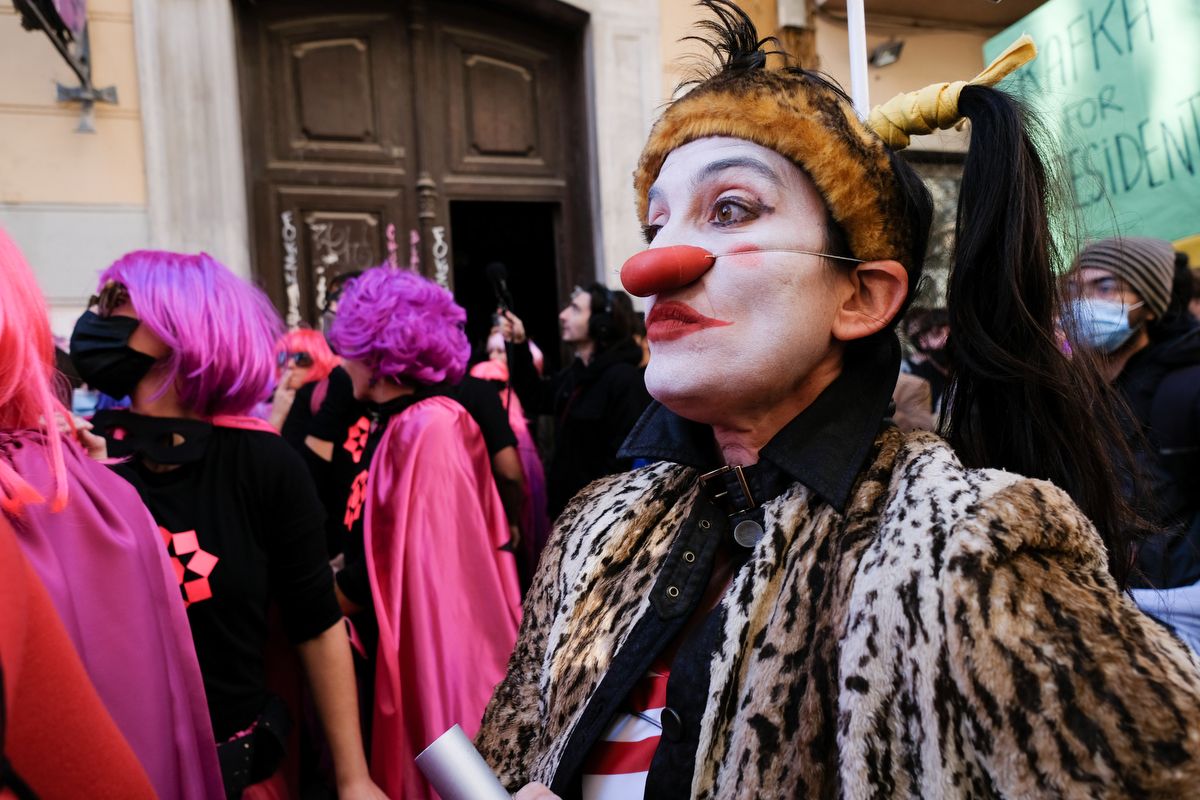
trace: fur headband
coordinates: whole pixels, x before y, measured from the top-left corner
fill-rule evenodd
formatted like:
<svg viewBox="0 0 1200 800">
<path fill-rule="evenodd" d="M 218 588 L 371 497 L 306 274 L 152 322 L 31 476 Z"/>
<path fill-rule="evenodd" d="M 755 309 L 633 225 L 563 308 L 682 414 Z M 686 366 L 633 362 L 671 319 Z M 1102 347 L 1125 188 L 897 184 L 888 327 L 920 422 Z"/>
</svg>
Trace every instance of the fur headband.
<svg viewBox="0 0 1200 800">
<path fill-rule="evenodd" d="M 728 49 L 713 48 L 726 56 L 720 70 L 669 106 L 652 129 L 634 175 L 639 219 L 646 220 L 648 193 L 670 151 L 700 138 L 724 136 L 747 140 L 776 151 L 804 169 L 824 199 L 833 218 L 845 232 L 853 256 L 866 261 L 892 259 L 913 268 L 911 248 L 898 221 L 904 217 L 903 197 L 890 161 L 891 151 L 908 145 L 908 133 L 927 133 L 937 127 L 949 127 L 959 122 L 958 95 L 968 83 L 939 84 L 898 97 L 875 110 L 866 124 L 858 118 L 844 93 L 817 75 L 795 68 L 769 70 L 762 66 L 766 57 L 738 65 Z M 1029 37 L 1023 37 L 969 84 L 991 85 L 1034 56 L 1036 52 Z"/>
</svg>

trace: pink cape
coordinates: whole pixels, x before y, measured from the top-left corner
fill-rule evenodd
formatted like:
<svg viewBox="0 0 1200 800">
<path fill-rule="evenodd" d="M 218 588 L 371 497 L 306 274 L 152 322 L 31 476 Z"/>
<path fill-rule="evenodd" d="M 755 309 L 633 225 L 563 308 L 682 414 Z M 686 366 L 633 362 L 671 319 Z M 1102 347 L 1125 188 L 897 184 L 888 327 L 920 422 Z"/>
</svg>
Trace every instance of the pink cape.
<svg viewBox="0 0 1200 800">
<path fill-rule="evenodd" d="M 217 415 L 210 420 L 211 424 L 217 427 L 221 427 L 262 432 L 278 435 L 278 431 L 264 419 L 247 415 Z"/>
<path fill-rule="evenodd" d="M 144 767 L 158 795 L 166 800 L 225 797 L 204 691 L 181 595 L 157 526 L 134 488 L 107 468 L 88 459 L 74 443 L 63 442 L 68 484 L 67 506 L 53 513 L 48 504 L 28 505 L 10 519 L 24 553 L 50 595 L 67 632 L 101 700 Z M 4 433 L 16 446 L 5 447 L 16 471 L 45 497 L 53 496 L 54 483 L 41 433 Z"/>
<path fill-rule="evenodd" d="M 371 774 L 389 797 L 413 799 L 437 797 L 412 761 L 426 746 L 457 722 L 471 738 L 477 731 L 487 702 L 503 676 L 515 642 L 520 618 L 520 597 L 514 557 L 497 549 L 508 540 L 507 523 L 491 473 L 488 455 L 478 426 L 460 405 L 442 396 L 416 403 L 391 419 L 370 466 L 364 522 L 364 543 L 379 631 L 372 741 Z"/>
<path fill-rule="evenodd" d="M 547 512 L 547 495 L 544 468 L 521 404 L 515 392 L 506 388 L 500 391 L 501 402 L 507 409 L 509 422 L 518 443 L 517 447 L 525 478 L 525 500 L 522 510 L 521 530 L 524 535 L 519 546 L 524 564 L 528 565 L 529 576 L 533 574 L 551 531 L 551 525 Z M 476 364 L 470 371 L 471 376 L 481 379 L 508 382 L 509 374 L 506 363 L 495 360 L 488 360 Z"/>
</svg>

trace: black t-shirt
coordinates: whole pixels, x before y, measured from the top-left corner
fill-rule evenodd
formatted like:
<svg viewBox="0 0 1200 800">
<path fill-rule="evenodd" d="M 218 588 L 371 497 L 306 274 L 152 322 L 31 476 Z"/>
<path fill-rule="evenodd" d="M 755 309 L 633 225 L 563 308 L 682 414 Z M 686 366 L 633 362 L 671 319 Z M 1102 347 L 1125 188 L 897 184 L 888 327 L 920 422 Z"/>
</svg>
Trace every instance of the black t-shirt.
<svg viewBox="0 0 1200 800">
<path fill-rule="evenodd" d="M 317 486 L 319 495 L 326 512 L 326 537 L 328 552 L 331 557 L 346 550 L 354 536 L 342 519 L 352 494 L 354 482 L 371 462 L 365 450 L 370 422 L 370 405 L 354 399 L 351 379 L 342 367 L 337 367 L 329 375 L 323 397 L 316 412 L 312 411 L 313 395 L 319 382 L 310 383 L 298 390 L 291 410 L 283 428 L 282 435 L 303 457 Z M 507 447 L 516 447 L 517 441 L 499 394 L 502 387 L 494 382 L 466 376 L 459 385 L 452 387 L 423 388 L 418 394 L 423 397 L 444 393 L 459 402 L 479 425 L 490 457 Z M 366 586 L 365 572 L 360 575 L 352 569 L 355 578 L 338 578 L 345 594 L 357 603 L 370 597 L 356 591 Z M 331 462 L 324 462 L 303 443 L 309 435 L 334 444 Z M 356 543 L 361 549 L 361 536 Z"/>
<path fill-rule="evenodd" d="M 328 384 L 325 395 L 317 412 L 313 415 L 308 428 L 308 433 L 318 439 L 340 445 L 344 439 L 348 426 L 365 414 L 366 405 L 354 398 L 352 379 L 342 366 L 333 368 L 328 377 Z"/>
<path fill-rule="evenodd" d="M 136 457 L 113 468 L 135 486 L 160 527 L 181 586 L 204 683 L 215 736 L 219 742 L 248 727 L 262 710 L 267 694 L 264 665 L 268 610 L 271 600 L 278 604 L 286 633 L 293 642 L 308 641 L 338 622 L 341 616 L 326 555 L 323 528 L 324 514 L 304 463 L 280 436 L 264 432 L 218 427 L 212 428 L 201 459 L 164 473 L 152 472 Z"/>
<path fill-rule="evenodd" d="M 296 391 L 293 402 L 280 432 L 283 438 L 298 451 L 305 446 L 304 441 L 311 433 L 311 428 L 314 415 L 312 407 L 314 391 L 322 382 L 317 381 L 304 384 Z"/>
<path fill-rule="evenodd" d="M 380 443 L 392 418 L 416 403 L 437 394 L 437 390 L 425 389 L 418 393 L 397 398 L 384 404 L 367 406 L 367 427 L 363 429 L 360 452 L 361 457 L 356 463 L 356 470 L 342 515 L 341 520 L 345 533 L 344 568 L 335 576 L 338 586 L 346 597 L 354 603 L 367 609 L 371 608 L 372 600 L 364 547 L 364 512 L 366 504 L 370 466 Z"/>
<path fill-rule="evenodd" d="M 363 520 L 370 467 L 391 419 L 418 402 L 436 396 L 444 396 L 460 403 L 470 414 L 470 410 L 459 400 L 458 387 L 424 387 L 414 394 L 394 399 L 384 404 L 368 406 L 367 424 L 362 442 L 361 458 L 357 463 L 357 471 L 351 481 L 351 488 L 342 515 L 342 524 L 346 532 L 344 568 L 336 575 L 337 583 L 343 594 L 355 603 L 368 609 L 372 603 L 370 585 L 365 556 Z M 495 394 L 486 381 L 476 381 L 482 385 L 481 392 Z"/>
<path fill-rule="evenodd" d="M 354 399 L 351 379 L 342 367 L 336 367 L 324 381 L 310 382 L 297 391 L 292 407 L 280 434 L 302 457 L 317 488 L 318 496 L 325 511 L 325 528 L 327 551 L 330 558 L 342 552 L 345 544 L 345 530 L 341 520 L 361 455 L 361 441 L 366 423 L 366 405 Z M 326 462 L 309 449 L 305 442 L 308 435 L 334 444 L 332 461 Z M 318 408 L 313 412 L 314 394 L 320 386 L 322 393 Z"/>
<path fill-rule="evenodd" d="M 505 387 L 500 383 L 481 379 L 466 375 L 459 384 L 448 391 L 448 395 L 464 407 L 480 427 L 489 456 L 493 456 L 504 448 L 517 446 L 517 441 L 508 418 L 508 414 L 500 399 L 500 393 Z"/>
</svg>

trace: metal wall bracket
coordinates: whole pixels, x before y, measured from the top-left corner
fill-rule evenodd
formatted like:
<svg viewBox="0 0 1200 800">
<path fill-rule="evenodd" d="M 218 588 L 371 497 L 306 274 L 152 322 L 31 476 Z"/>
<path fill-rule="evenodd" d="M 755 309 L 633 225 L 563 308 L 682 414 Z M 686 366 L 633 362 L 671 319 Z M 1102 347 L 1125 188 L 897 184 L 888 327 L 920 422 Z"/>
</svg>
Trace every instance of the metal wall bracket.
<svg viewBox="0 0 1200 800">
<path fill-rule="evenodd" d="M 117 104 L 118 96 L 116 86 L 97 88 L 92 84 L 90 50 L 90 40 L 86 18 L 78 28 L 69 27 L 63 20 L 53 0 L 13 0 L 15 8 L 21 17 L 22 25 L 26 30 L 40 30 L 45 33 L 59 54 L 79 79 L 80 85 L 72 88 L 57 83 L 57 102 L 77 102 L 81 104 L 81 114 L 77 132 L 94 133 L 94 106 L 97 102 Z"/>
</svg>

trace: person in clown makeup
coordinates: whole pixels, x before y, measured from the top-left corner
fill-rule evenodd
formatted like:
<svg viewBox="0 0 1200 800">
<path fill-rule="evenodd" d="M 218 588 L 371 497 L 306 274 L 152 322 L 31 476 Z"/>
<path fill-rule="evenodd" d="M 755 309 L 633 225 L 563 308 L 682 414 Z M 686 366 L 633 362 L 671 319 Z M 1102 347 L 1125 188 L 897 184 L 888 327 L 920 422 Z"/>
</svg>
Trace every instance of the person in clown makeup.
<svg viewBox="0 0 1200 800">
<path fill-rule="evenodd" d="M 766 49 L 746 14 L 726 0 L 706 0 L 705 32 L 719 63 L 655 123 L 634 176 L 649 247 L 621 270 L 627 291 L 648 298 L 648 389 L 655 400 L 624 444 L 623 455 L 653 462 L 639 470 L 598 480 L 574 497 L 558 521 L 527 599 L 516 648 L 475 741 L 483 756 L 517 798 L 1036 797 L 1180 797 L 1200 781 L 1200 675 L 1188 649 L 1122 595 L 1131 556 L 1125 537 L 1131 521 L 1102 432 L 1114 422 L 1110 391 L 1087 354 L 1066 355 L 1056 339 L 1059 293 L 1046 206 L 1047 176 L 1015 101 L 988 86 L 1027 60 L 1033 44 L 1023 39 L 975 81 L 935 87 L 885 105 L 863 123 L 841 91 L 820 76 L 796 67 L 766 69 Z M 894 329 L 920 278 L 932 212 L 930 194 L 898 151 L 912 134 L 966 117 L 971 123 L 948 304 L 956 357 L 943 438 L 924 432 L 903 433 L 886 420 L 901 357 Z"/>
</svg>

